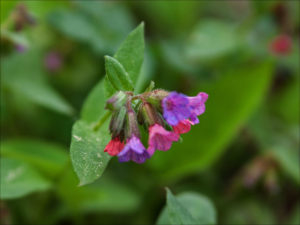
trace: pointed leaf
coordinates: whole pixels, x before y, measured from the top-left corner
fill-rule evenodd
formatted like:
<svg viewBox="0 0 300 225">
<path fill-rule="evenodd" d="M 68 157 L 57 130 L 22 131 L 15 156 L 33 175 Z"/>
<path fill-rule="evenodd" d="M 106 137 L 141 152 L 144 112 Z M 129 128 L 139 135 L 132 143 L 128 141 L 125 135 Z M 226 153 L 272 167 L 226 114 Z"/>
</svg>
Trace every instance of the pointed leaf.
<svg viewBox="0 0 300 225">
<path fill-rule="evenodd" d="M 133 90 L 133 86 L 131 81 L 127 73 L 122 65 L 117 60 L 112 57 L 108 56 L 105 56 L 105 63 L 106 75 L 108 79 L 116 90 L 131 91 Z"/>
</svg>

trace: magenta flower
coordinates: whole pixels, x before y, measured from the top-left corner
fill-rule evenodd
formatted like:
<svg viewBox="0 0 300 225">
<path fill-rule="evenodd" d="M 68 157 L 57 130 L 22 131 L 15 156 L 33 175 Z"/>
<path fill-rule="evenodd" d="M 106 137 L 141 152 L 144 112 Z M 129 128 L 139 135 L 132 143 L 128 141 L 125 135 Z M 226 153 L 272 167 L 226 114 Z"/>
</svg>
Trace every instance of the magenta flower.
<svg viewBox="0 0 300 225">
<path fill-rule="evenodd" d="M 171 92 L 169 95 L 162 100 L 163 116 L 169 125 L 176 125 L 181 121 L 190 117 L 191 113 L 189 106 L 189 102 L 188 97 L 182 94 L 175 92 Z"/>
<path fill-rule="evenodd" d="M 150 158 L 150 156 L 141 142 L 140 139 L 133 135 L 127 142 L 125 146 L 122 151 L 118 154 L 119 160 L 121 162 L 126 162 L 131 160 L 137 163 L 144 163 L 146 159 Z"/>
<path fill-rule="evenodd" d="M 194 123 L 187 119 L 185 120 L 183 120 L 179 122 L 176 126 L 172 126 L 173 130 L 176 134 L 181 134 L 189 132 L 191 128 L 191 125 L 194 125 Z"/>
<path fill-rule="evenodd" d="M 178 141 L 179 137 L 180 136 L 176 133 L 169 131 L 166 130 L 161 126 L 157 124 L 154 125 L 150 127 L 149 128 L 149 139 L 148 144 L 149 144 L 147 152 L 152 156 L 154 154 L 155 150 L 159 150 L 166 151 L 170 149 L 173 141 Z"/>
<path fill-rule="evenodd" d="M 196 96 L 194 97 L 188 97 L 189 101 L 189 107 L 191 111 L 190 119 L 193 124 L 195 124 L 199 123 L 199 119 L 197 117 L 205 112 L 205 103 L 208 97 L 207 93 L 201 92 Z"/>
<path fill-rule="evenodd" d="M 46 69 L 52 72 L 55 72 L 59 70 L 62 66 L 63 61 L 62 57 L 60 53 L 56 52 L 52 51 L 54 52 L 49 52 L 45 57 L 44 62 Z"/>
</svg>

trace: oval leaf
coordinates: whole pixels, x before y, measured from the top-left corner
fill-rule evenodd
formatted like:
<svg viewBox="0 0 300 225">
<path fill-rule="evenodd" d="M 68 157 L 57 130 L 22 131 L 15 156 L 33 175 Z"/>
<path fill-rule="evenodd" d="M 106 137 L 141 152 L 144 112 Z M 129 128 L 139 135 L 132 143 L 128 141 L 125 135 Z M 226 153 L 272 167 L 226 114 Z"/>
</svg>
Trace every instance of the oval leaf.
<svg viewBox="0 0 300 225">
<path fill-rule="evenodd" d="M 105 56 L 105 63 L 106 75 L 109 80 L 113 86 L 116 90 L 131 91 L 133 90 L 133 86 L 131 81 L 127 73 L 122 65 L 117 60 L 112 57 L 108 56 Z"/>
<path fill-rule="evenodd" d="M 73 162 L 74 169 L 80 180 L 80 185 L 88 184 L 94 181 L 101 176 L 105 169 L 111 157 L 106 153 L 103 152 L 104 149 L 110 138 L 108 130 L 108 123 L 104 124 L 97 132 L 93 130 L 93 126 L 79 120 L 74 124 L 73 128 L 71 146 L 71 151 L 70 149 L 72 164 Z"/>
</svg>

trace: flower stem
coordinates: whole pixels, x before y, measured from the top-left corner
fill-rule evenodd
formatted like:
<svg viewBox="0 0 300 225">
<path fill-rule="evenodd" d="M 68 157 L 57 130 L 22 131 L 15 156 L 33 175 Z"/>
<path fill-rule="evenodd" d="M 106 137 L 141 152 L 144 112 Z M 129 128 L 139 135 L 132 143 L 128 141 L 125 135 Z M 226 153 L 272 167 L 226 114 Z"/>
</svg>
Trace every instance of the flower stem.
<svg viewBox="0 0 300 225">
<path fill-rule="evenodd" d="M 107 111 L 100 119 L 95 125 L 93 128 L 94 131 L 98 131 L 100 127 L 104 124 L 108 117 L 110 116 L 111 112 Z"/>
</svg>

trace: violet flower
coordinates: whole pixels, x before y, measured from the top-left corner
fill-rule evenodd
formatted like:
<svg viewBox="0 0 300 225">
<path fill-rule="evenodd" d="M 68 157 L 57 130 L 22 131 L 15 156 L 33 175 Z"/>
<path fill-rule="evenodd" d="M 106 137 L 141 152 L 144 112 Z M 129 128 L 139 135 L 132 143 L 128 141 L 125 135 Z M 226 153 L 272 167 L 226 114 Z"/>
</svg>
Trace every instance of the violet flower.
<svg viewBox="0 0 300 225">
<path fill-rule="evenodd" d="M 135 136 L 132 136 L 128 141 L 122 151 L 118 154 L 119 160 L 121 162 L 126 162 L 131 160 L 137 163 L 144 163 L 150 156 L 141 142 L 140 139 Z"/>
</svg>

